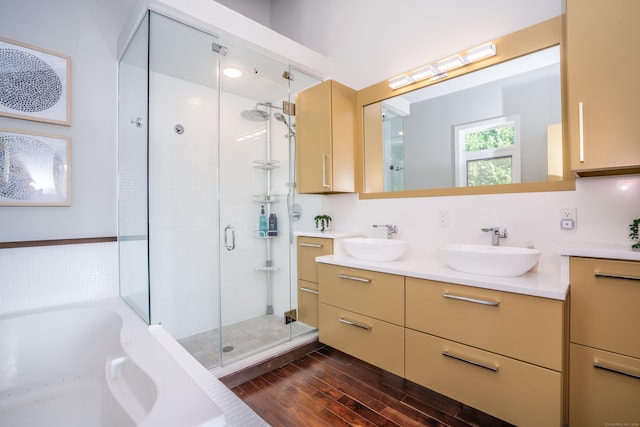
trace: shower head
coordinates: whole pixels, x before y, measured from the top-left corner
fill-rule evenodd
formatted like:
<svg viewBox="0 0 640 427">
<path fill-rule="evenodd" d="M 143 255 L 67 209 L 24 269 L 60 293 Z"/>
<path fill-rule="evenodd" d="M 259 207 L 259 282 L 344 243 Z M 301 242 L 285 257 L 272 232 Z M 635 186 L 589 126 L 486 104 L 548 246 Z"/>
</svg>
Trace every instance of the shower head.
<svg viewBox="0 0 640 427">
<path fill-rule="evenodd" d="M 267 112 L 257 109 L 257 105 L 253 110 L 245 110 L 241 112 L 241 116 L 245 119 L 252 121 L 258 121 L 256 122 L 265 121 L 269 118 L 269 114 Z"/>
<path fill-rule="evenodd" d="M 278 121 L 283 122 L 288 128 L 292 136 L 295 136 L 295 132 L 293 128 L 296 125 L 290 125 L 287 121 L 284 115 L 280 112 L 275 112 L 274 114 L 274 118 Z"/>
</svg>

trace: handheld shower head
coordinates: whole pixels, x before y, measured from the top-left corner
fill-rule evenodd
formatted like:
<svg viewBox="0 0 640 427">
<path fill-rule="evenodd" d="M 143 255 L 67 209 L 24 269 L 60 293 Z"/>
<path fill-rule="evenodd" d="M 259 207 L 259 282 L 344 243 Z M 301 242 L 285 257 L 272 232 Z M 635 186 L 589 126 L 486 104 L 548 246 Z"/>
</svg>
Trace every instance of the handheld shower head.
<svg viewBox="0 0 640 427">
<path fill-rule="evenodd" d="M 287 121 L 284 114 L 280 112 L 275 112 L 274 114 L 274 118 L 278 121 L 279 121 L 285 124 L 288 128 L 290 132 L 293 136 L 295 136 L 295 132 L 293 128 L 296 125 L 290 125 Z"/>
</svg>

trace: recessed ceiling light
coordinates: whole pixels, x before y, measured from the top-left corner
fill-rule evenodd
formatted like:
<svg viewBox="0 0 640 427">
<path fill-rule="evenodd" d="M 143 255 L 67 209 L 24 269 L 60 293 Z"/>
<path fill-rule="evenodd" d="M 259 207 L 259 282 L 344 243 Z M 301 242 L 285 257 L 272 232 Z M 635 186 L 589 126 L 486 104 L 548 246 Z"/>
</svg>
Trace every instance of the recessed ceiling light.
<svg viewBox="0 0 640 427">
<path fill-rule="evenodd" d="M 241 77 L 243 74 L 242 70 L 239 69 L 234 67 L 228 67 L 224 69 L 223 70 L 223 74 L 228 77 L 233 79 Z"/>
</svg>

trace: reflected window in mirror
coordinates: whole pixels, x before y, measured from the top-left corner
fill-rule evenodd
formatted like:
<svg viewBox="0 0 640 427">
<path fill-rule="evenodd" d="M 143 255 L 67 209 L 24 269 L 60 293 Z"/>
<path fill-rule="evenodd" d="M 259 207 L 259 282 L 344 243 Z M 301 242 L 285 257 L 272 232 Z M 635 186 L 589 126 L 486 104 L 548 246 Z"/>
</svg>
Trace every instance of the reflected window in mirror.
<svg viewBox="0 0 640 427">
<path fill-rule="evenodd" d="M 387 192 L 512 183 L 529 183 L 562 180 L 562 114 L 560 52 L 559 45 L 548 48 L 369 105 L 364 106 L 364 152 L 365 192 Z M 483 149 L 468 150 L 460 138 L 474 133 L 476 138 L 485 139 Z M 513 133 L 512 144 L 490 139 L 501 133 Z"/>
</svg>

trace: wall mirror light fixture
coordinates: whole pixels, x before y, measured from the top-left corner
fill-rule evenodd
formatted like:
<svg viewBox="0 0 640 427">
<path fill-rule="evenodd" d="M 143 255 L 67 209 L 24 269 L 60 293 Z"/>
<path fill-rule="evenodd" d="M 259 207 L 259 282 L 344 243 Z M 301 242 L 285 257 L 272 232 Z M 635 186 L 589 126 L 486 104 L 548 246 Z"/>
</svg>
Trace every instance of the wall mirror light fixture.
<svg viewBox="0 0 640 427">
<path fill-rule="evenodd" d="M 561 55 L 562 19 L 558 17 L 366 88 L 359 92 L 363 135 L 361 198 L 367 198 L 567 190 L 576 188 L 573 177 L 569 176 L 562 135 L 562 96 Z"/>
</svg>

